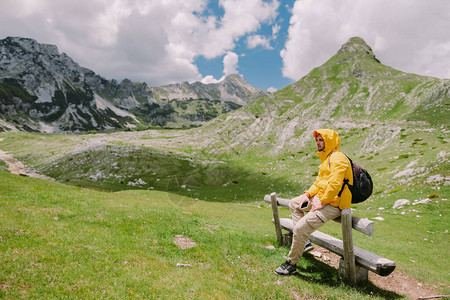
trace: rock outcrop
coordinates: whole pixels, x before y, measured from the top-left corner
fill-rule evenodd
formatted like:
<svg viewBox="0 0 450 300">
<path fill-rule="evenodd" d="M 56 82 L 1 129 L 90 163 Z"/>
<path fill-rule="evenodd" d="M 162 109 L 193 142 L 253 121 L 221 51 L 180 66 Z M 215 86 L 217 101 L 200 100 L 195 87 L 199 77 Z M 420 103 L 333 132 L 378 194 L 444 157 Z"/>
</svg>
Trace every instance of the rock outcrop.
<svg viewBox="0 0 450 300">
<path fill-rule="evenodd" d="M 9 37 L 0 41 L 0 130 L 80 132 L 90 130 L 99 130 L 153 126 L 172 127 L 188 127 L 201 124 L 219 115 L 233 110 L 245 104 L 248 100 L 267 95 L 264 91 L 254 88 L 237 75 L 231 75 L 218 84 L 187 83 L 175 84 L 161 87 L 148 87 L 146 83 L 131 82 L 127 79 L 121 81 L 107 80 L 89 69 L 82 67 L 64 53 L 60 54 L 56 46 L 39 43 L 31 38 Z"/>
</svg>

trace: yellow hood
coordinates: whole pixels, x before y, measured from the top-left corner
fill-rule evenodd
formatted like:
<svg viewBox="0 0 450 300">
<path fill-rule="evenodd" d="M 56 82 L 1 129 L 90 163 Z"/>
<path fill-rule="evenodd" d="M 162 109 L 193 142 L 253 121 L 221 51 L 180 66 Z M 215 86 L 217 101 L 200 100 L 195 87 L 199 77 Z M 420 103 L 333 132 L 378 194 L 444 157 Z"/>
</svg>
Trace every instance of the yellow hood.
<svg viewBox="0 0 450 300">
<path fill-rule="evenodd" d="M 324 161 L 332 151 L 339 151 L 341 150 L 337 147 L 340 145 L 340 138 L 337 132 L 331 129 L 320 129 L 313 132 L 314 137 L 316 138 L 319 133 L 323 138 L 325 143 L 325 147 L 324 150 L 320 151 L 317 152 L 319 157 L 320 157 L 321 161 Z"/>
</svg>

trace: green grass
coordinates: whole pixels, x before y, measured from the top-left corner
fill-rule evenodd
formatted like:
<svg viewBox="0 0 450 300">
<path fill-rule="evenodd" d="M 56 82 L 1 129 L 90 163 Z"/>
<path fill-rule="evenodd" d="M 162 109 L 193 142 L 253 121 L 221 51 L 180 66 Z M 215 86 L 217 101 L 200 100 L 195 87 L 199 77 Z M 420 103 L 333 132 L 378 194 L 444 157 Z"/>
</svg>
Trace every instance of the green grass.
<svg viewBox="0 0 450 300">
<path fill-rule="evenodd" d="M 0 197 L 0 297 L 9 299 L 20 298 L 34 299 L 51 298 L 130 298 L 237 299 L 284 299 L 296 296 L 310 298 L 339 299 L 345 294 L 347 299 L 364 299 L 370 295 L 374 299 L 398 298 L 395 294 L 381 290 L 370 284 L 357 289 L 352 289 L 341 283 L 337 277 L 337 271 L 307 255 L 299 264 L 299 276 L 281 278 L 272 272 L 283 260 L 288 248 L 277 247 L 273 250 L 265 249 L 267 245 L 276 244 L 271 220 L 271 209 L 267 206 L 228 204 L 197 201 L 171 194 L 153 191 L 128 191 L 109 193 L 62 185 L 54 182 L 16 176 L 2 171 Z M 174 235 L 182 235 L 190 238 L 197 243 L 197 247 L 181 250 L 173 243 Z M 191 267 L 176 267 L 177 263 L 188 264 Z"/>
<path fill-rule="evenodd" d="M 112 145 L 92 149 L 58 159 L 43 167 L 39 168 L 40 172 L 67 184 L 110 191 L 117 191 L 127 189 L 140 189 L 168 191 L 197 199 L 220 202 L 250 202 L 263 198 L 269 187 L 282 184 L 283 179 L 273 178 L 255 170 L 242 167 L 235 163 L 227 163 L 214 161 L 207 163 L 178 155 L 165 153 L 146 148 Z M 287 190 L 294 190 L 293 184 L 287 184 Z"/>
<path fill-rule="evenodd" d="M 5 139 L 1 142 L 2 146 L 2 150 L 12 153 L 14 156 L 28 165 L 32 165 L 33 167 L 37 167 L 42 164 L 46 164 L 50 160 L 55 159 L 66 154 L 74 149 L 78 145 L 94 135 L 83 135 L 77 136 L 73 135 L 51 134 L 43 134 L 20 132 L 10 132 L 8 133 L 2 133 L 1 137 Z"/>
<path fill-rule="evenodd" d="M 371 219 L 375 217 L 383 217 L 385 221 L 375 221 L 375 235 L 373 239 L 359 234 L 355 235 L 355 244 L 374 249 L 376 253 L 389 258 L 394 257 L 399 271 L 410 274 L 421 281 L 436 284 L 448 292 L 448 282 L 450 282 L 450 275 L 446 270 L 449 266 L 447 258 L 449 254 L 450 244 L 447 227 L 450 210 L 449 200 L 441 197 L 432 199 L 432 203 L 426 204 L 406 205 L 402 208 L 395 209 L 391 208 L 397 199 L 407 199 L 412 202 L 425 199 L 435 191 L 431 189 L 425 189 L 419 192 L 408 189 L 387 194 L 383 193 L 371 197 L 368 201 L 356 206 L 355 215 Z M 450 187 L 445 187 L 439 192 L 446 196 L 450 191 Z"/>
<path fill-rule="evenodd" d="M 364 299 L 373 293 L 376 298 L 393 298 L 397 296 L 370 285 L 354 290 L 340 283 L 335 270 L 307 255 L 300 265 L 300 277 L 279 278 L 272 272 L 283 260 L 289 249 L 279 247 L 271 251 L 264 247 L 270 244 L 276 245 L 270 209 L 266 204 L 257 203 L 265 194 L 276 192 L 286 199 L 295 196 L 311 184 L 319 162 L 312 141 L 300 148 L 286 149 L 277 154 L 269 154 L 270 148 L 240 145 L 222 152 L 213 152 L 228 145 L 226 141 L 199 149 L 193 144 L 170 145 L 169 132 L 162 131 L 161 149 L 141 147 L 142 139 L 132 133 L 119 133 L 98 136 L 109 140 L 109 145 L 71 153 L 76 146 L 89 143 L 93 135 L 54 135 L 19 133 L 3 134 L 0 149 L 8 151 L 26 164 L 73 186 L 14 176 L 6 173 L 6 165 L 0 163 L 0 267 L 0 297 L 47 298 L 120 298 L 137 296 L 143 298 L 244 298 L 259 299 L 296 297 L 338 299 L 345 293 L 351 299 Z M 355 245 L 396 261 L 398 271 L 408 274 L 426 283 L 436 285 L 443 294 L 450 293 L 447 257 L 449 253 L 448 224 L 450 189 L 441 182 L 425 183 L 429 175 L 449 176 L 448 162 L 438 157 L 447 135 L 441 131 L 437 134 L 415 124 L 401 123 L 402 131 L 384 147 L 385 139 L 371 139 L 377 128 L 373 125 L 365 130 L 338 128 L 344 142 L 342 150 L 370 171 L 375 184 L 374 194 L 368 201 L 355 206 L 357 216 L 371 218 L 382 216 L 386 221 L 376 221 L 374 238 L 355 233 Z M 414 200 L 423 199 L 432 194 L 436 194 L 432 204 L 410 206 L 396 210 L 391 209 L 396 199 L 403 198 Z M 181 250 L 174 246 L 173 237 L 178 234 L 189 236 L 200 245 L 196 248 Z M 425 168 L 415 175 L 392 178 L 396 173 L 409 168 Z M 340 238 L 340 226 L 331 222 L 322 230 Z M 132 187 L 126 184 L 140 178 L 147 182 L 145 186 Z M 387 135 L 398 125 L 378 124 Z M 88 179 L 100 171 L 104 174 L 95 181 Z M 192 264 L 187 268 L 176 268 L 177 263 Z M 285 209 L 280 211 L 286 218 L 289 214 Z M 121 180 L 107 181 L 121 175 Z"/>
</svg>

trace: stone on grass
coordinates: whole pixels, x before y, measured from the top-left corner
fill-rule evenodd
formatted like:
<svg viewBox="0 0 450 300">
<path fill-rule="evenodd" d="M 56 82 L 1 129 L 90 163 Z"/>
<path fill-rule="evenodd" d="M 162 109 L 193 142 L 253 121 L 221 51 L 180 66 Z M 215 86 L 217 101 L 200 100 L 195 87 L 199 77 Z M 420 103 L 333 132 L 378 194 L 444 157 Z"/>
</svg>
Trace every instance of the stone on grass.
<svg viewBox="0 0 450 300">
<path fill-rule="evenodd" d="M 177 265 L 175 266 L 180 267 L 192 267 L 191 264 L 189 264 L 177 263 Z"/>
<path fill-rule="evenodd" d="M 318 251 L 313 251 L 309 253 L 311 254 L 315 257 L 320 258 L 322 257 L 322 253 Z"/>
<path fill-rule="evenodd" d="M 428 198 L 421 200 L 415 200 L 413 204 L 413 205 L 420 204 L 426 204 L 432 202 L 432 200 Z"/>
<path fill-rule="evenodd" d="M 393 206 L 394 210 L 396 208 L 398 208 L 404 205 L 409 205 L 411 203 L 410 200 L 404 199 L 400 199 L 396 201 Z"/>
</svg>

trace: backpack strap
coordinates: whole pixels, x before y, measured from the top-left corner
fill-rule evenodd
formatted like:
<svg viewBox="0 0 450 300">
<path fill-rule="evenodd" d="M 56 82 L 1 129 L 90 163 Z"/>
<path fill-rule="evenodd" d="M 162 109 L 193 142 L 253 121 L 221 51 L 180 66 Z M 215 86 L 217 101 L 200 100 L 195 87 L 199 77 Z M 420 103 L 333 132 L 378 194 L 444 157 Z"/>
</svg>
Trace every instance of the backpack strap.
<svg viewBox="0 0 450 300">
<path fill-rule="evenodd" d="M 338 197 L 340 197 L 344 189 L 345 185 L 349 185 L 348 186 L 350 190 L 350 192 L 352 187 L 349 183 L 349 179 L 345 179 L 343 180 L 343 184 L 341 188 L 341 189 L 338 194 Z"/>
</svg>

